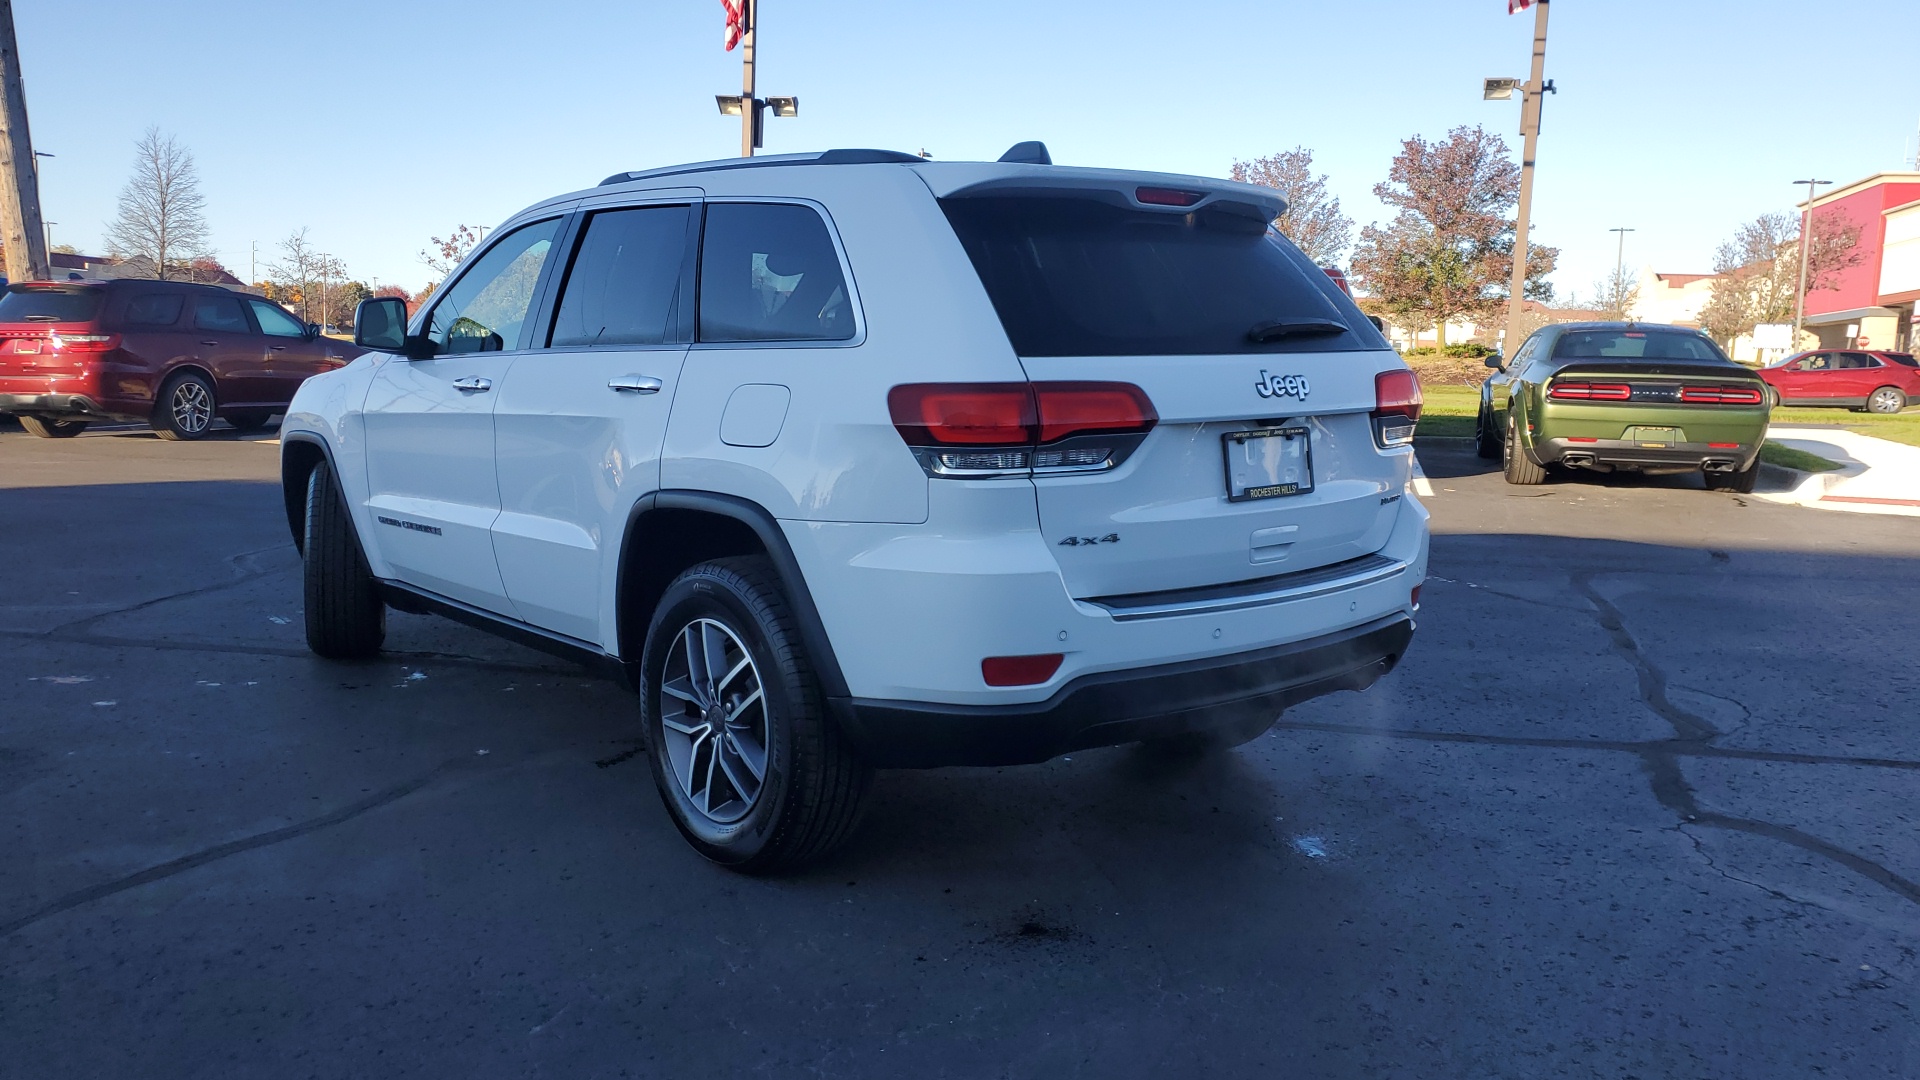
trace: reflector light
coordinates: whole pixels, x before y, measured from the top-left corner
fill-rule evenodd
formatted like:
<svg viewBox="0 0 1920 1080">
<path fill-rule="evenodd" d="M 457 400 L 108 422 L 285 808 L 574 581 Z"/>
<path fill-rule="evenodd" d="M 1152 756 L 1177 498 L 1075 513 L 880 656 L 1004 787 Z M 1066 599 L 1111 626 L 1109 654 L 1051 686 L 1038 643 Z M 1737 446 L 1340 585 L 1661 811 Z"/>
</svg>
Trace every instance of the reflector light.
<svg viewBox="0 0 1920 1080">
<path fill-rule="evenodd" d="M 1411 591 L 1411 607 L 1417 610 L 1419 606 L 1423 585 L 1414 585 Z"/>
<path fill-rule="evenodd" d="M 1556 382 L 1549 388 L 1549 397 L 1558 400 L 1629 400 L 1632 395 L 1632 388 L 1626 384 L 1567 382 Z"/>
<path fill-rule="evenodd" d="M 1157 187 L 1138 187 L 1136 191 L 1136 199 L 1143 204 L 1185 207 L 1195 205 L 1205 197 L 1204 193 Z"/>
<path fill-rule="evenodd" d="M 1057 672 L 1063 661 L 1063 653 L 983 658 L 981 664 L 982 675 L 988 686 L 1024 686 L 1044 683 Z"/>
<path fill-rule="evenodd" d="M 1758 404 L 1763 400 L 1759 388 L 1724 386 L 1683 386 L 1680 392 L 1680 400 L 1685 403 L 1718 404 Z"/>
<path fill-rule="evenodd" d="M 1590 444 L 1599 442 L 1597 438 L 1585 437 L 1568 437 L 1566 441 L 1570 443 L 1577 443 Z"/>
<path fill-rule="evenodd" d="M 1740 444 L 1733 442 L 1713 442 L 1708 444 L 1711 449 L 1738 449 Z"/>
</svg>

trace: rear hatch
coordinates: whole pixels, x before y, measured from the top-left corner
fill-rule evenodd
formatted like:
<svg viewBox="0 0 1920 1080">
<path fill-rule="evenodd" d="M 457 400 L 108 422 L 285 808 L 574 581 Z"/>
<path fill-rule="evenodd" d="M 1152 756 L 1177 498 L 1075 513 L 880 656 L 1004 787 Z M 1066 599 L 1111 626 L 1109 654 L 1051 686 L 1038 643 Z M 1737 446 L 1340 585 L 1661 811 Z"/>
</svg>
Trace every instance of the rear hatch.
<svg viewBox="0 0 1920 1080">
<path fill-rule="evenodd" d="M 1072 595 L 1090 600 L 1243 582 L 1362 558 L 1386 544 L 1410 466 L 1410 453 L 1376 445 L 1376 375 L 1389 371 L 1411 388 L 1411 376 L 1374 328 L 1322 270 L 1267 226 L 1280 207 L 1276 196 L 1246 186 L 1182 179 L 1048 169 L 1068 174 L 1067 187 L 1046 185 L 1052 176 L 982 183 L 945 193 L 940 202 L 981 278 L 1046 413 L 1046 385 L 1096 380 L 1140 387 L 1158 418 L 1151 431 L 1113 467 L 1048 471 L 1043 441 L 1034 472 L 1040 523 Z M 1395 438 L 1412 434 L 1405 419 Z"/>
<path fill-rule="evenodd" d="M 69 375 L 81 370 L 87 357 L 65 347 L 64 339 L 95 337 L 105 290 L 98 285 L 21 283 L 10 285 L 0 295 L 0 377 Z"/>
</svg>

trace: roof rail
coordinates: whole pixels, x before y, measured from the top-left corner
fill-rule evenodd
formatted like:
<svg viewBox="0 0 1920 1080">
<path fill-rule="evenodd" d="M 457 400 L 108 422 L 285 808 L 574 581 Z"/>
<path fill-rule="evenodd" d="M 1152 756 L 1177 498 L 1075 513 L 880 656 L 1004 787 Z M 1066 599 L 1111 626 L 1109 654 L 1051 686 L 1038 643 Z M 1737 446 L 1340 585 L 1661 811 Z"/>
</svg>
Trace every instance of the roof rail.
<svg viewBox="0 0 1920 1080">
<path fill-rule="evenodd" d="M 648 170 L 616 173 L 601 181 L 600 186 L 620 184 L 642 179 L 691 173 L 749 168 L 797 165 L 837 165 L 895 163 L 921 163 L 923 159 L 913 154 L 881 149 L 835 149 L 813 154 L 778 155 L 720 160 Z"/>
</svg>

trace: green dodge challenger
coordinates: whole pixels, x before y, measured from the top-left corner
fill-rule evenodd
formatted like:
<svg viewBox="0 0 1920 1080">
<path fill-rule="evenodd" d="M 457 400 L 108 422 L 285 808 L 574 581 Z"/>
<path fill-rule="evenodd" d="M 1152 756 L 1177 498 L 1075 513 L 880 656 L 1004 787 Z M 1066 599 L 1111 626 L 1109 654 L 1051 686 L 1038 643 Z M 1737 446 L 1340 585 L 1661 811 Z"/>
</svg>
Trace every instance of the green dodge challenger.
<svg viewBox="0 0 1920 1080">
<path fill-rule="evenodd" d="M 1730 360 L 1708 337 L 1696 330 L 1669 325 L 1601 322 L 1551 325 L 1529 335 L 1509 364 L 1491 356 L 1487 364 L 1500 370 L 1484 383 L 1476 430 L 1476 447 L 1481 458 L 1502 458 L 1509 484 L 1541 484 L 1551 467 L 1600 471 L 1635 470 L 1650 473 L 1702 472 L 1710 489 L 1744 492 L 1753 490 L 1769 416 L 1767 387 L 1756 373 Z"/>
</svg>

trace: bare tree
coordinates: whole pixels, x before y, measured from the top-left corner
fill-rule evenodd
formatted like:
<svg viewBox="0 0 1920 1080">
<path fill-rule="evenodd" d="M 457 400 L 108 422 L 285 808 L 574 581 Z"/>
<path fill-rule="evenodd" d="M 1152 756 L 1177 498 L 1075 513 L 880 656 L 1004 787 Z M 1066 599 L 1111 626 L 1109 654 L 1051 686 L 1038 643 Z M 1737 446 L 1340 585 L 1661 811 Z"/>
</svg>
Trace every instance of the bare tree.
<svg viewBox="0 0 1920 1080">
<path fill-rule="evenodd" d="M 1247 162 L 1236 161 L 1231 168 L 1230 179 L 1276 188 L 1287 202 L 1287 209 L 1273 224 L 1318 265 L 1338 265 L 1351 243 L 1353 221 L 1342 213 L 1339 200 L 1326 191 L 1327 174 L 1314 175 L 1311 169 L 1312 152 L 1302 146 L 1292 150 Z"/>
<path fill-rule="evenodd" d="M 1605 313 L 1607 318 L 1616 321 L 1624 321 L 1630 318 L 1640 296 L 1640 283 L 1636 272 L 1623 268 L 1614 273 L 1605 275 L 1595 283 L 1593 300 L 1586 306 Z"/>
<path fill-rule="evenodd" d="M 137 143 L 133 174 L 119 196 L 116 216 L 106 232 L 110 252 L 117 257 L 150 262 L 155 277 L 185 276 L 192 258 L 208 254 L 209 227 L 205 217 L 205 206 L 192 154 L 170 135 L 163 135 L 158 127 L 150 127 Z"/>
<path fill-rule="evenodd" d="M 1742 225 L 1717 251 L 1710 297 L 1700 316 L 1704 330 L 1725 345 L 1762 323 L 1792 322 L 1800 280 L 1799 217 L 1782 212 L 1762 215 Z M 1865 255 L 1857 249 L 1863 227 L 1842 212 L 1814 213 L 1806 277 L 1808 293 L 1838 288 L 1841 272 L 1861 264 Z"/>
<path fill-rule="evenodd" d="M 322 271 L 322 257 L 308 239 L 308 228 L 303 226 L 279 242 L 281 258 L 268 265 L 268 275 L 275 299 L 298 308 L 305 319 L 317 307 L 314 284 Z"/>
</svg>

